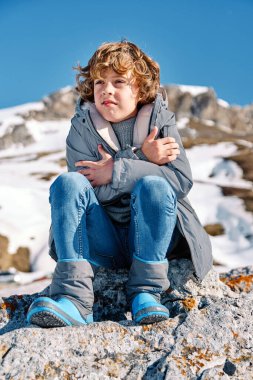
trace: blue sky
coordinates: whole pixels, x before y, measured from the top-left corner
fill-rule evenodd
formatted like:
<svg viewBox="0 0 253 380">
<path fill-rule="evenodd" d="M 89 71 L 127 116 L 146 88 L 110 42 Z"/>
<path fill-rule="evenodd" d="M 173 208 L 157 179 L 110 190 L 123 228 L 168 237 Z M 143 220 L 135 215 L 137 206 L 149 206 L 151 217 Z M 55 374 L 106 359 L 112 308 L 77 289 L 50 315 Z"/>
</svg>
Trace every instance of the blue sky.
<svg viewBox="0 0 253 380">
<path fill-rule="evenodd" d="M 72 68 L 79 61 L 83 66 L 102 42 L 115 41 L 125 38 L 139 45 L 146 53 L 159 62 L 161 69 L 161 83 L 166 84 L 175 83 L 193 85 L 203 85 L 213 87 L 219 97 L 233 104 L 245 105 L 253 102 L 253 51 L 252 47 L 253 27 L 253 0 L 129 0 L 125 1 L 101 0 L 0 0 L 0 108 L 39 100 L 44 96 L 62 87 L 75 84 L 75 73 Z"/>
</svg>

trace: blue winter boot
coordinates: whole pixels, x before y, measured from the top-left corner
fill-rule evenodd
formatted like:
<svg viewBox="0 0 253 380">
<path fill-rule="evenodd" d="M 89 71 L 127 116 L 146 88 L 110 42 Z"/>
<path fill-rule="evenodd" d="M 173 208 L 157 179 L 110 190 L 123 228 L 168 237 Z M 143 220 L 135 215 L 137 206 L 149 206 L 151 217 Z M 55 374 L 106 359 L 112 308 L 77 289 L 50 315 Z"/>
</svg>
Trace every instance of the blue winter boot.
<svg viewBox="0 0 253 380">
<path fill-rule="evenodd" d="M 80 313 L 76 306 L 68 298 L 60 296 L 60 297 L 54 300 L 48 297 L 40 297 L 35 300 L 31 305 L 28 311 L 27 318 L 28 323 L 34 324 L 42 327 L 49 328 L 54 327 L 77 326 L 86 325 L 93 322 L 93 314 L 89 314 L 83 318 Z"/>
<path fill-rule="evenodd" d="M 169 318 L 169 312 L 167 308 L 159 303 L 155 298 L 155 297 L 148 293 L 138 293 L 133 300 L 132 305 L 132 317 L 135 322 L 139 324 L 149 324 L 165 320 Z"/>
</svg>

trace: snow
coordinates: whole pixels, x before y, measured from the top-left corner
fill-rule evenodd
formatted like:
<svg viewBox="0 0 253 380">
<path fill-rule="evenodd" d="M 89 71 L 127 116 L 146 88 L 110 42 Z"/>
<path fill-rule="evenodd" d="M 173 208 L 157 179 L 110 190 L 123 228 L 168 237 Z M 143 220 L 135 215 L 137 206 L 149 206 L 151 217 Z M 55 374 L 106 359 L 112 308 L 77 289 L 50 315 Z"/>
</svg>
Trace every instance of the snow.
<svg viewBox="0 0 253 380">
<path fill-rule="evenodd" d="M 35 102 L 33 103 L 28 103 L 21 105 L 13 107 L 6 108 L 4 109 L 0 109 L 0 137 L 1 137 L 12 130 L 12 128 L 16 125 L 23 124 L 25 119 L 21 116 L 29 111 L 34 110 L 40 111 L 43 110 L 44 106 L 45 105 L 41 102 Z"/>
<path fill-rule="evenodd" d="M 204 124 L 208 126 L 212 126 L 211 127 L 215 125 L 215 122 L 212 120 L 207 120 L 209 119 L 205 120 L 204 119 Z"/>
<path fill-rule="evenodd" d="M 228 102 L 224 101 L 225 100 L 218 98 L 220 99 L 217 99 L 218 104 L 222 107 L 225 108 L 229 108 L 230 106 Z"/>
<path fill-rule="evenodd" d="M 7 157 L 14 156 L 18 158 L 20 154 L 21 155 L 35 153 L 33 154 L 48 152 L 63 150 L 65 149 L 65 142 L 70 125 L 70 120 L 49 121 L 45 121 L 41 122 L 35 120 L 31 120 L 26 122 L 26 126 L 28 130 L 34 138 L 36 142 L 35 144 L 32 144 L 25 147 L 22 145 L 14 145 L 7 149 L 0 151 L 0 157 Z M 1 126 L 0 128 L 0 134 L 1 132 Z"/>
<path fill-rule="evenodd" d="M 236 153 L 236 144 L 224 142 L 214 145 L 207 145 L 205 144 L 193 147 L 187 151 L 187 156 L 190 162 L 194 180 L 202 182 L 215 184 L 220 186 L 239 187 L 247 189 L 252 188 L 252 183 L 241 178 L 243 174 L 240 167 L 232 161 L 225 158 Z"/>
<path fill-rule="evenodd" d="M 193 96 L 197 96 L 201 94 L 205 93 L 209 91 L 209 88 L 205 86 L 201 86 L 183 85 L 178 85 L 180 90 L 183 92 L 187 92 L 193 95 Z"/>
<path fill-rule="evenodd" d="M 73 90 L 73 87 L 69 85 L 67 86 L 66 86 L 60 89 L 59 91 L 62 95 L 63 94 L 67 93 Z"/>
<path fill-rule="evenodd" d="M 187 155 L 191 165 L 194 181 L 194 186 L 189 194 L 189 198 L 199 217 L 202 225 L 219 223 L 225 228 L 225 234 L 211 238 L 213 250 L 213 254 L 215 261 L 221 264 L 221 270 L 231 269 L 240 266 L 253 265 L 253 218 L 252 213 L 246 212 L 243 201 L 237 197 L 229 196 L 223 197 L 220 186 L 236 187 L 248 189 L 252 189 L 252 183 L 242 179 L 242 170 L 234 162 L 222 159 L 236 152 L 236 146 L 231 143 L 220 143 L 212 146 L 205 145 L 197 146 L 187 150 Z"/>
<path fill-rule="evenodd" d="M 15 253 L 18 247 L 29 247 L 31 254 L 32 269 L 35 271 L 46 271 L 51 272 L 56 264 L 53 261 L 48 255 L 48 232 L 50 224 L 50 208 L 48 200 L 48 194 L 50 185 L 58 174 L 66 170 L 60 166 L 59 159 L 64 159 L 65 155 L 65 140 L 69 129 L 70 121 L 66 120 L 41 122 L 34 120 L 26 121 L 26 126 L 36 142 L 25 147 L 21 144 L 14 145 L 10 148 L 0 151 L 0 176 L 1 180 L 0 191 L 0 234 L 8 236 L 9 240 L 9 253 Z M 21 117 L 16 116 L 17 112 L 26 112 L 32 109 L 42 109 L 40 104 L 34 104 L 10 108 L 6 110 L 0 110 L 0 117 L 2 117 L 2 125 L 0 125 L 0 136 L 8 123 L 19 123 Z M 49 173 L 56 173 L 49 181 L 42 180 L 41 177 Z"/>
<path fill-rule="evenodd" d="M 177 121 L 177 127 L 178 129 L 182 129 L 186 128 L 189 122 L 189 118 L 187 117 L 183 117 L 178 120 Z"/>
<path fill-rule="evenodd" d="M 10 241 L 9 252 L 14 253 L 19 246 L 28 247 L 31 251 L 32 267 L 35 272 L 51 272 L 56 264 L 48 255 L 48 248 L 47 244 L 50 221 L 50 208 L 48 197 L 50 185 L 59 174 L 67 170 L 59 164 L 59 160 L 65 158 L 65 141 L 70 125 L 69 120 L 39 122 L 34 120 L 26 121 L 27 128 L 34 138 L 35 143 L 24 147 L 19 145 L 0 151 L 0 234 L 8 236 Z M 252 188 L 252 183 L 242 179 L 242 170 L 233 162 L 226 158 L 236 153 L 236 144 L 222 142 L 215 145 L 199 145 L 186 151 L 192 168 L 194 182 L 194 186 L 189 194 L 189 198 L 203 225 L 217 223 L 221 223 L 225 230 L 225 234 L 211 238 L 213 249 L 214 258 L 224 269 L 253 264 L 253 219 L 252 214 L 245 211 L 243 201 L 235 197 L 223 197 L 220 186 L 230 186 L 244 188 Z M 0 110 L 0 118 L 3 122 L 0 126 L 0 134 L 7 120 L 17 120 L 15 114 L 21 111 L 28 111 L 30 107 L 41 107 L 40 103 L 25 105 L 4 110 Z M 205 87 L 193 87 L 195 94 L 206 91 Z M 49 173 L 55 173 L 47 182 L 40 177 Z M 181 120 L 181 127 L 187 124 L 187 119 Z M 182 86 L 187 89 L 193 86 Z"/>
<path fill-rule="evenodd" d="M 18 114 L 23 114 L 29 111 L 34 110 L 40 111 L 43 110 L 44 106 L 43 102 L 35 102 L 31 103 L 27 103 L 18 106 L 1 109 L 0 110 L 0 122 L 4 120 L 5 121 L 8 119 L 13 117 Z"/>
</svg>

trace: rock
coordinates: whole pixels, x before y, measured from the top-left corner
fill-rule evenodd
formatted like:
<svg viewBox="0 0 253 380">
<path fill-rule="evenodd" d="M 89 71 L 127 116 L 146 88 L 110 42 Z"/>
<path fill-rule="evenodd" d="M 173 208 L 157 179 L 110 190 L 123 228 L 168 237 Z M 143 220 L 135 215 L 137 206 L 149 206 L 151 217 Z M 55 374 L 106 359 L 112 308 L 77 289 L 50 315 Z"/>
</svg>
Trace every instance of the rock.
<svg viewBox="0 0 253 380">
<path fill-rule="evenodd" d="M 1 361 L 0 378 L 25 379 L 123 379 L 135 380 L 139 379 L 154 380 L 187 379 L 191 380 L 224 379 L 252 379 L 253 375 L 252 359 L 253 355 L 252 290 L 240 288 L 240 292 L 234 292 L 220 280 L 217 272 L 211 270 L 202 283 L 198 283 L 194 276 L 191 262 L 185 259 L 171 261 L 168 275 L 171 283 L 170 290 L 163 294 L 163 302 L 172 312 L 169 320 L 152 325 L 137 326 L 131 320 L 124 292 L 127 275 L 126 271 L 116 271 L 100 270 L 94 283 L 95 293 L 95 304 L 94 309 L 96 321 L 107 320 L 82 327 L 69 328 L 43 329 L 33 326 L 28 326 L 25 322 L 25 315 L 30 304 L 37 294 L 3 298 L 0 311 L 0 325 L 1 329 L 0 346 Z M 227 279 L 253 274 L 253 267 L 248 267 L 220 276 Z M 41 294 L 47 294 L 46 288 Z"/>
<path fill-rule="evenodd" d="M 240 188 L 231 186 L 221 186 L 222 194 L 226 196 L 235 196 L 242 199 L 243 200 L 245 205 L 245 209 L 248 211 L 253 212 L 253 190 L 249 189 Z M 248 236 L 248 238 L 253 239 L 253 236 Z M 253 169 L 252 171 L 252 176 L 253 174 Z"/>
<path fill-rule="evenodd" d="M 12 125 L 10 125 L 4 135 L 0 137 L 0 150 L 9 148 L 10 147 L 14 144 L 21 144 L 24 146 L 26 146 L 33 143 L 34 139 L 24 123 L 20 124 Z"/>
<path fill-rule="evenodd" d="M 55 120 L 69 118 L 69 119 L 73 116 L 75 108 L 77 98 L 77 94 L 71 86 L 69 86 L 57 91 L 42 99 L 44 105 L 43 109 L 39 111 L 37 110 L 32 110 L 21 116 L 27 120 L 34 119 L 40 121 L 51 120 Z"/>
<path fill-rule="evenodd" d="M 222 224 L 218 223 L 213 223 L 215 224 L 206 224 L 204 227 L 204 228 L 208 234 L 212 236 L 216 236 L 223 235 L 225 232 L 225 230 Z"/>
<path fill-rule="evenodd" d="M 253 121 L 253 104 L 244 107 L 236 106 L 231 106 L 225 102 L 218 99 L 215 92 L 212 88 L 203 88 L 202 92 L 195 95 L 191 90 L 187 91 L 187 85 L 185 90 L 182 90 L 181 86 L 175 85 L 166 85 L 165 88 L 168 94 L 169 108 L 176 113 L 177 120 L 183 117 L 194 118 L 203 123 L 206 120 L 213 121 L 215 125 L 223 131 L 226 131 L 235 134 L 250 134 L 252 137 Z"/>
<path fill-rule="evenodd" d="M 26 247 L 19 247 L 13 255 L 8 252 L 9 240 L 6 236 L 0 235 L 0 271 L 2 270 L 4 271 L 12 267 L 20 271 L 25 272 L 29 272 L 31 268 L 30 267 L 30 250 Z"/>
<path fill-rule="evenodd" d="M 243 178 L 244 178 L 253 182 L 253 169 L 252 165 L 253 159 L 253 153 L 252 148 L 245 148 L 243 149 L 239 149 L 236 153 L 235 155 L 227 157 L 227 159 L 231 160 L 237 163 L 243 170 Z"/>
<path fill-rule="evenodd" d="M 253 291 L 253 268 L 251 267 L 244 267 L 246 268 L 235 269 L 231 270 L 228 274 L 224 273 L 220 275 L 220 280 L 225 284 L 233 291 L 237 293 L 252 293 Z"/>
</svg>

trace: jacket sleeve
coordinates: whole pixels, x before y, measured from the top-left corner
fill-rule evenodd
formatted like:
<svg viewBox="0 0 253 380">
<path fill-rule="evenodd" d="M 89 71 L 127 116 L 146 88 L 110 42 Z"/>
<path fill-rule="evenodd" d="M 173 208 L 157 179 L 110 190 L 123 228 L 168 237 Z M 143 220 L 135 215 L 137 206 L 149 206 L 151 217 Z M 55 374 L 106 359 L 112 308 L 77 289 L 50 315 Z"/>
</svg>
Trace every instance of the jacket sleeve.
<svg viewBox="0 0 253 380">
<path fill-rule="evenodd" d="M 85 137 L 85 142 L 83 136 L 78 129 L 79 128 L 72 123 L 69 133 L 66 140 L 66 155 L 67 167 L 69 172 L 76 172 L 81 168 L 75 166 L 75 162 L 83 160 L 88 161 L 97 161 L 101 159 L 97 149 L 94 149 L 94 142 L 92 145 L 92 138 L 89 138 L 88 133 Z M 122 194 L 116 189 L 112 188 L 111 184 L 109 184 L 94 188 L 95 193 L 100 202 L 104 202 L 113 200 L 117 198 Z"/>
<path fill-rule="evenodd" d="M 139 160 L 120 158 L 114 162 L 113 180 L 111 186 L 120 193 L 123 192 L 131 192 L 132 189 L 135 183 L 141 178 L 148 175 L 156 175 L 165 178 L 171 185 L 175 192 L 178 199 L 183 198 L 188 194 L 193 184 L 191 171 L 189 163 L 179 135 L 175 121 L 175 115 L 169 112 L 170 117 L 161 128 L 161 135 L 164 137 L 170 136 L 175 138 L 176 142 L 179 144 L 180 154 L 173 162 L 160 166 L 143 160 Z"/>
<path fill-rule="evenodd" d="M 147 157 L 145 156 L 140 148 L 137 149 L 135 148 L 134 152 L 132 146 L 127 148 L 119 151 L 115 154 L 114 159 L 124 158 L 139 159 L 147 161 L 149 161 Z"/>
</svg>

